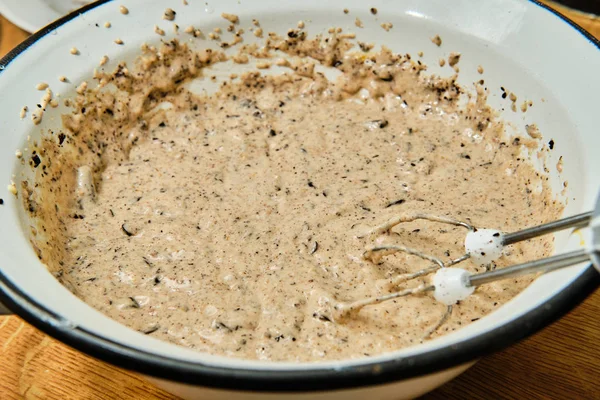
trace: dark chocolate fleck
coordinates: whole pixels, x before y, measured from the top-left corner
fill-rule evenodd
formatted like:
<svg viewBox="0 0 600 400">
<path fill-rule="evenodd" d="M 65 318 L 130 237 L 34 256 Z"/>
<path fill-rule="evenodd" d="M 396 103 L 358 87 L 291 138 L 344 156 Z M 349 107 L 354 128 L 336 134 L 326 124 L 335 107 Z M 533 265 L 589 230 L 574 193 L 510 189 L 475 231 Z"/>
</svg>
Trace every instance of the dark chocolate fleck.
<svg viewBox="0 0 600 400">
<path fill-rule="evenodd" d="M 33 155 L 31 159 L 33 162 L 34 167 L 36 168 L 40 165 L 41 161 L 38 155 L 36 154 L 34 155 Z"/>
<path fill-rule="evenodd" d="M 376 124 L 377 127 L 381 129 L 382 129 L 388 126 L 389 124 L 390 123 L 386 120 L 385 119 L 381 120 L 375 120 L 371 122 L 375 124 Z"/>
<path fill-rule="evenodd" d="M 137 300 L 133 297 L 129 297 L 129 298 L 132 302 L 132 307 L 135 308 L 141 308 L 141 306 Z"/>
<path fill-rule="evenodd" d="M 395 205 L 399 205 L 405 203 L 406 200 L 404 199 L 401 199 L 394 201 L 387 204 L 385 208 L 388 208 Z"/>
<path fill-rule="evenodd" d="M 121 227 L 124 233 L 128 236 L 133 236 L 133 233 L 128 230 L 126 225 L 124 222 Z"/>
</svg>

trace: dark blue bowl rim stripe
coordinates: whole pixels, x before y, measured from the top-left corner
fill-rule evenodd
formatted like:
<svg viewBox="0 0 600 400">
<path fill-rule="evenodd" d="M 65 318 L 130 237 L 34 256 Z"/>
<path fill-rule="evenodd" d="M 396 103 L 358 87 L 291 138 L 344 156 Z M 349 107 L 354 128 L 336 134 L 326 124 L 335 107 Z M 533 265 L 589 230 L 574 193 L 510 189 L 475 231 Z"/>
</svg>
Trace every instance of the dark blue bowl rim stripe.
<svg viewBox="0 0 600 400">
<path fill-rule="evenodd" d="M 489 332 L 453 345 L 413 356 L 375 363 L 366 361 L 363 365 L 328 370 L 316 364 L 314 369 L 282 370 L 264 370 L 220 367 L 196 362 L 183 361 L 157 355 L 116 342 L 79 327 L 69 328 L 56 322 L 63 319 L 36 302 L 14 284 L 0 271 L 0 287 L 4 287 L 6 291 L 0 290 L 0 301 L 23 319 L 47 334 L 82 352 L 117 366 L 161 379 L 201 386 L 239 391 L 278 392 L 300 392 L 356 388 L 394 382 L 430 374 L 474 361 L 482 357 L 501 350 L 533 334 L 555 321 L 575 307 L 600 286 L 600 274 L 590 264 L 582 274 L 563 290 L 541 305 L 518 318 Z M 99 0 L 63 17 L 30 36 L 0 60 L 0 73 L 20 54 L 41 38 L 76 17 L 100 5 L 114 0 Z M 600 50 L 600 42 L 579 26 L 556 11 L 535 0 L 527 0 L 547 10 L 575 29 Z"/>
</svg>

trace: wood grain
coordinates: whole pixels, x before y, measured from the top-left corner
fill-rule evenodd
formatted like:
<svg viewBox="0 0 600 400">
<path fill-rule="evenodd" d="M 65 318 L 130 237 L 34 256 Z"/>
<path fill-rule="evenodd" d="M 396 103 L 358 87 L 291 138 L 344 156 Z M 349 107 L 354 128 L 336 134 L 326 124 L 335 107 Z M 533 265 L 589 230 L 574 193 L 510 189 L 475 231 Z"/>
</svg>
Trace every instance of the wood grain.
<svg viewBox="0 0 600 400">
<path fill-rule="evenodd" d="M 600 399 L 600 292 L 596 292 L 570 314 L 538 334 L 504 351 L 483 359 L 460 377 L 422 398 L 426 400 L 459 399 Z M 134 374 L 104 363 L 82 354 L 47 336 L 14 316 L 0 318 L 0 400 L 25 399 L 163 399 L 176 400 L 177 398 L 152 385 Z M 27 34 L 0 16 L 0 57 L 25 38 Z M 600 18 L 577 13 L 560 6 L 555 7 L 600 39 Z"/>
<path fill-rule="evenodd" d="M 30 35 L 14 25 L 7 20 L 0 14 L 0 56 L 4 55 L 14 47 L 25 39 Z"/>
<path fill-rule="evenodd" d="M 554 2 L 541 0 L 548 4 L 553 8 L 569 18 L 594 36 L 600 39 L 600 16 L 575 11 Z"/>
</svg>

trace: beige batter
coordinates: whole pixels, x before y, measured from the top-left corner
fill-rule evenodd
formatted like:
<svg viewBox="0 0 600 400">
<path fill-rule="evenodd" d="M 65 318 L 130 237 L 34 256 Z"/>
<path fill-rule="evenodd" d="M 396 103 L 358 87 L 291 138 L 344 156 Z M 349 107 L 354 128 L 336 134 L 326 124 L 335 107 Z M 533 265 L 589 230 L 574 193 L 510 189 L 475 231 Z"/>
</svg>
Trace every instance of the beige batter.
<svg viewBox="0 0 600 400">
<path fill-rule="evenodd" d="M 101 88 L 87 91 L 72 102 L 74 113 L 64 117 L 64 131 L 48 133 L 36 151 L 37 189 L 23 181 L 21 194 L 26 207 L 40 222 L 31 239 L 40 257 L 68 288 L 95 308 L 138 331 L 204 352 L 251 359 L 301 361 L 364 357 L 420 343 L 427 329 L 435 325 L 446 309 L 427 293 L 366 307 L 346 320 L 334 320 L 333 305 L 387 292 L 378 281 L 428 266 L 422 259 L 402 254 L 387 256 L 377 265 L 362 258 L 366 247 L 378 241 L 414 246 L 446 260 L 462 255 L 465 230 L 423 221 L 395 227 L 393 233 L 380 238 L 358 238 L 359 234 L 401 213 L 426 212 L 467 220 L 477 226 L 511 231 L 558 217 L 562 206 L 553 201 L 545 180 L 522 155 L 532 139 L 504 137 L 504 126 L 484 103 L 484 88 L 466 107 L 456 104 L 464 95 L 454 80 L 427 76 L 421 64 L 386 50 L 368 57 L 349 52 L 350 42 L 341 35 L 309 39 L 295 31 L 284 38 L 270 37 L 265 48 L 245 46 L 236 57 L 269 56 L 275 48 L 312 61 L 278 62 L 291 68 L 289 73 L 271 78 L 252 72 L 223 85 L 217 94 L 203 97 L 192 94 L 183 87 L 186 80 L 211 73 L 204 68 L 227 58 L 218 51 L 194 52 L 176 42 L 168 42 L 160 51 L 146 47 L 136 67 L 121 66 L 112 74 L 97 74 Z M 450 318 L 433 336 L 456 330 L 492 311 L 520 292 L 533 278 L 527 277 L 485 285 L 456 307 Z M 510 247 L 494 268 L 551 254 L 552 241 L 544 237 Z M 331 82 L 313 69 L 316 62 L 343 72 L 337 82 Z M 468 261 L 462 267 L 481 272 Z M 427 276 L 409 285 L 430 281 Z"/>
</svg>

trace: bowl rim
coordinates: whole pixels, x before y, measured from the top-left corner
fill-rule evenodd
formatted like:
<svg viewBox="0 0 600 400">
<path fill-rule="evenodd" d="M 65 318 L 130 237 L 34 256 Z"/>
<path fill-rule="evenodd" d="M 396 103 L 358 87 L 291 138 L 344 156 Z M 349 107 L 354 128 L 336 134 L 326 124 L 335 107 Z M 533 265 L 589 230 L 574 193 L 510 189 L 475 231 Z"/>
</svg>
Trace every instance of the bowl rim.
<svg viewBox="0 0 600 400">
<path fill-rule="evenodd" d="M 345 389 L 384 384 L 430 374 L 468 363 L 505 348 L 537 332 L 569 312 L 600 286 L 600 274 L 590 263 L 587 268 L 570 284 L 554 296 L 527 313 L 495 329 L 470 339 L 438 349 L 404 358 L 398 358 L 383 362 L 372 362 L 341 369 L 321 369 L 315 363 L 315 369 L 281 371 L 276 369 L 266 370 L 220 367 L 161 356 L 116 342 L 80 327 L 65 326 L 63 318 L 35 301 L 10 281 L 0 268 L 0 301 L 12 311 L 29 323 L 54 338 L 88 355 L 117 366 L 161 379 L 221 389 L 268 392 L 300 392 Z M 64 16 L 33 34 L 0 59 L 0 74 L 10 62 L 36 42 L 57 28 L 84 13 L 113 0 L 98 0 Z M 562 14 L 537 0 L 524 0 L 553 13 L 559 20 L 577 31 L 600 50 L 600 41 Z"/>
</svg>

